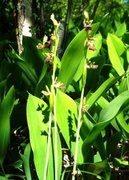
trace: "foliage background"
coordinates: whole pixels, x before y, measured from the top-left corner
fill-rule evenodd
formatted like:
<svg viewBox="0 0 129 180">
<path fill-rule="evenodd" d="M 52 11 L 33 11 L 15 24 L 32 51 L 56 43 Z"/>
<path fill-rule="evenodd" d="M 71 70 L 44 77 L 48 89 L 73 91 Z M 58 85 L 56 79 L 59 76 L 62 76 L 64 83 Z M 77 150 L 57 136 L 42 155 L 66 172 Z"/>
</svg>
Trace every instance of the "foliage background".
<svg viewBox="0 0 129 180">
<path fill-rule="evenodd" d="M 93 20 L 92 25 L 92 34 L 96 51 L 92 52 L 89 51 L 86 57 L 88 60 L 87 65 L 91 67 L 87 71 L 87 79 L 84 94 L 86 106 L 86 110 L 82 115 L 82 125 L 80 131 L 81 141 L 79 145 L 78 162 L 77 167 L 79 172 L 76 176 L 76 178 L 108 179 L 127 178 L 129 170 L 129 158 L 128 145 L 129 130 L 128 123 L 129 119 L 128 108 L 128 87 L 129 37 L 129 2 L 121 0 L 113 0 L 109 1 L 99 0 L 70 0 L 66 1 L 56 0 L 43 1 L 35 0 L 32 1 L 32 15 L 33 25 L 31 29 L 34 37 L 23 37 L 23 52 L 19 55 L 16 34 L 16 30 L 18 21 L 16 12 L 17 4 L 21 1 L 3 0 L 0 3 L 0 147 L 0 179 L 42 179 L 42 169 L 44 169 L 42 161 L 46 162 L 42 157 L 42 153 L 41 149 L 43 149 L 45 155 L 48 142 L 45 136 L 49 125 L 51 110 L 51 100 L 47 97 L 43 97 L 42 91 L 46 91 L 46 84 L 50 89 L 52 82 L 52 70 L 53 64 L 45 63 L 46 59 L 53 49 L 51 48 L 37 49 L 38 42 L 42 44 L 44 35 L 51 36 L 55 28 L 50 18 L 51 14 L 54 13 L 56 20 L 61 24 L 59 31 L 60 45 L 57 50 L 58 54 L 57 63 L 56 75 L 60 81 L 64 83 L 68 88 L 65 93 L 56 89 L 56 98 L 57 118 L 59 121 L 57 133 L 59 159 L 58 166 L 59 170 L 58 179 L 71 179 L 72 173 L 76 140 L 75 142 L 75 133 L 77 130 L 77 121 L 79 105 L 81 103 L 80 96 L 82 91 L 83 61 L 83 49 L 85 38 L 85 30 L 81 31 L 84 27 L 84 9 L 89 13 L 89 17 Z M 52 159 L 55 158 L 53 144 L 50 147 L 50 158 L 48 174 L 50 179 L 54 179 L 55 171 L 55 165 Z M 62 161 L 65 153 L 68 157 L 68 162 Z M 50 130 L 54 132 L 57 127 L 53 125 Z M 44 126 L 40 136 L 38 128 Z M 53 143 L 56 136 L 52 133 Z M 93 68 L 95 64 L 99 65 L 97 69 Z M 67 122 L 63 120 L 69 120 L 69 125 L 67 129 Z M 66 169 L 64 165 L 66 163 L 70 164 Z M 71 47 L 67 46 L 72 41 Z M 60 104 L 65 107 L 60 109 Z M 37 153 L 33 148 L 38 148 Z M 38 112 L 35 110 L 38 105 Z M 39 157 L 35 158 L 38 153 Z"/>
</svg>

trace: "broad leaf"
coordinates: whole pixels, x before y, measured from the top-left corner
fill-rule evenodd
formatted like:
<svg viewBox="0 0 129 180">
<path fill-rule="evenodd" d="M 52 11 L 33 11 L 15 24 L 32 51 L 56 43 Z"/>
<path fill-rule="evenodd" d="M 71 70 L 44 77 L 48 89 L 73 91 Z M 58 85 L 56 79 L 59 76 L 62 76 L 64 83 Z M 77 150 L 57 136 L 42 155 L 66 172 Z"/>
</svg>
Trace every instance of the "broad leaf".
<svg viewBox="0 0 129 180">
<path fill-rule="evenodd" d="M 73 155 L 74 155 L 75 148 L 76 132 L 77 114 L 77 106 L 74 100 L 67 95 L 59 90 L 57 89 L 56 101 L 57 111 L 57 121 L 62 134 L 67 144 Z M 80 144 L 79 146 L 78 161 L 82 163 L 82 159 L 81 148 L 82 141 L 80 138 L 79 142 Z"/>
<path fill-rule="evenodd" d="M 126 32 L 127 31 L 126 27 L 126 23 L 124 22 L 122 23 L 115 21 L 116 29 L 117 29 L 115 33 L 117 36 L 123 36 Z"/>
<path fill-rule="evenodd" d="M 30 142 L 34 157 L 34 162 L 37 174 L 39 179 L 44 179 L 44 171 L 46 159 L 47 147 L 48 129 L 48 124 L 47 107 L 46 103 L 42 100 L 30 94 L 27 102 L 27 120 L 29 131 L 30 138 Z M 53 173 L 48 170 L 48 178 L 51 172 L 51 176 L 53 176 Z M 53 162 L 52 157 L 50 154 L 50 158 L 49 160 Z M 52 162 L 51 167 L 53 167 L 53 163 Z M 48 168 L 49 170 L 49 167 Z"/>
</svg>

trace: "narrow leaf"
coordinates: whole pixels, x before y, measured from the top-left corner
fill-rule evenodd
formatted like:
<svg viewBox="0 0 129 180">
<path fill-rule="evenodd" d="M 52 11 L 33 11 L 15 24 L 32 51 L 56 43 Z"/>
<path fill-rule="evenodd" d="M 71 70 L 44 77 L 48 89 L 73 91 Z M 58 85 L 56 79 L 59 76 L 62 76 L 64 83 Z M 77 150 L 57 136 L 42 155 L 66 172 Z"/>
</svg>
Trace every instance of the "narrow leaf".
<svg viewBox="0 0 129 180">
<path fill-rule="evenodd" d="M 30 144 L 27 144 L 25 148 L 24 154 L 22 155 L 21 153 L 21 159 L 22 157 L 25 172 L 27 180 L 32 180 L 31 174 L 30 163 L 30 157 L 31 149 Z"/>
<path fill-rule="evenodd" d="M 90 146 L 91 146 L 100 133 L 113 119 L 120 111 L 120 110 L 125 103 L 129 102 L 129 91 L 126 91 L 122 93 L 111 102 L 102 110 L 100 114 L 99 121 L 92 129 L 89 134 L 84 141 L 82 148 L 83 155 L 84 157 L 84 161 L 86 161 Z"/>
<path fill-rule="evenodd" d="M 112 77 L 108 79 L 91 95 L 87 101 L 87 106 L 89 107 L 87 107 L 89 111 L 93 106 L 94 104 L 103 93 L 110 87 L 119 79 L 117 78 Z"/>
<path fill-rule="evenodd" d="M 84 43 L 86 39 L 87 35 L 87 32 L 84 30 L 83 30 L 79 32 L 71 42 L 68 46 L 62 58 L 60 71 L 59 74 L 58 78 L 60 82 L 61 81 L 65 86 L 67 90 L 68 85 L 72 82 L 74 76 L 80 64 L 80 63 L 84 57 Z"/>
<path fill-rule="evenodd" d="M 0 163 L 2 166 L 5 157 L 6 155 L 7 150 L 10 140 L 10 118 L 13 108 L 15 99 L 14 94 L 14 87 L 11 87 L 7 94 L 0 105 Z"/>
<path fill-rule="evenodd" d="M 120 58 L 120 57 L 124 51 L 124 46 L 122 42 L 119 38 L 114 35 L 110 34 L 108 34 L 107 41 L 108 51 L 110 60 L 112 64 L 112 65 L 119 75 L 125 74 L 123 73 L 125 72 Z"/>
</svg>

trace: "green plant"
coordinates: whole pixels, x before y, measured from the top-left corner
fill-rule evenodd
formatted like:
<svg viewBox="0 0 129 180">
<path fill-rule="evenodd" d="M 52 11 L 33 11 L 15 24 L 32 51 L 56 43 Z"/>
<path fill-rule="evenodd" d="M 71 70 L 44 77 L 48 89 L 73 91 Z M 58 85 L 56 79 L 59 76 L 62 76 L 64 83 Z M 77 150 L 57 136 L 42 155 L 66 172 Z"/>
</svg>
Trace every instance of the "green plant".
<svg viewBox="0 0 129 180">
<path fill-rule="evenodd" d="M 55 156 L 54 152 L 58 146 L 59 157 L 63 156 L 60 148 L 62 145 L 62 136 L 67 147 L 73 156 L 73 171 L 70 169 L 72 179 L 79 175 L 78 172 L 80 172 L 82 177 L 96 176 L 98 178 L 102 178 L 100 174 L 107 179 L 111 178 L 110 159 L 108 162 L 108 156 L 106 152 L 104 137 L 107 133 L 106 128 L 110 124 L 116 131 L 120 131 L 118 123 L 127 134 L 128 128 L 126 122 L 122 122 L 122 120 L 115 121 L 115 118 L 119 119 L 120 115 L 116 115 L 122 113 L 122 106 L 128 103 L 128 91 L 122 92 L 117 98 L 117 94 L 115 94 L 116 98 L 114 100 L 108 99 L 110 95 L 104 93 L 108 92 L 115 93 L 114 89 L 117 88 L 116 83 L 122 79 L 125 75 L 124 67 L 121 63 L 121 56 L 125 51 L 124 45 L 120 39 L 114 35 L 109 35 L 107 38 L 108 51 L 110 60 L 114 68 L 114 71 L 109 71 L 109 79 L 103 82 L 101 85 L 95 84 L 96 91 L 92 94 L 91 91 L 91 87 L 87 88 L 87 80 L 92 80 L 95 75 L 99 77 L 104 64 L 98 68 L 100 58 L 102 58 L 100 50 L 102 45 L 102 38 L 100 34 L 94 35 L 99 24 L 91 26 L 89 19 L 86 16 L 85 25 L 85 29 L 78 33 L 68 46 L 62 58 L 59 69 L 55 68 L 57 61 L 56 53 L 54 54 L 52 63 L 53 67 L 52 83 L 51 88 L 47 88 L 47 92 L 42 91 L 44 94 L 49 96 L 48 115 L 47 117 L 48 121 L 43 123 L 46 130 L 44 135 L 47 149 L 47 153 L 50 153 L 49 161 L 43 161 L 47 162 L 48 174 L 42 177 L 39 176 L 41 180 L 44 177 L 49 179 L 49 173 L 51 170 L 51 178 L 54 178 L 57 172 L 56 168 L 63 163 L 60 157 L 57 165 L 55 159 L 52 164 L 49 164 Z M 75 84 L 79 84 L 78 93 L 81 93 L 81 96 L 78 100 L 75 95 L 73 99 L 68 95 L 75 92 Z M 27 109 L 28 115 L 28 119 L 32 111 L 34 112 L 37 109 L 32 110 L 32 100 L 28 99 L 30 110 Z M 94 171 L 91 170 L 93 165 L 90 163 L 97 163 Z M 46 110 L 42 108 L 43 117 L 46 117 Z M 61 168 L 58 172 L 58 178 L 61 178 Z M 53 165 L 54 169 L 49 170 L 49 165 Z M 42 100 L 38 100 L 43 104 L 39 106 L 45 108 Z M 108 105 L 103 108 L 103 100 Z M 42 138 L 37 131 L 37 139 Z M 33 150 L 34 156 L 39 152 Z M 33 114 L 30 122 L 28 123 L 32 125 Z M 97 153 L 94 154 L 93 147 L 96 149 Z M 57 79 L 55 81 L 55 73 L 58 75 Z M 98 162 L 98 158 L 101 160 L 100 165 Z M 94 36 L 95 42 L 94 44 L 92 36 Z M 36 142 L 32 138 L 31 143 Z M 113 76 L 117 73 L 117 78 Z M 31 133 L 33 128 L 29 128 Z M 120 66 L 117 65 L 119 60 Z M 56 132 L 54 137 L 53 131 Z M 116 65 L 115 63 L 116 57 L 117 59 Z M 112 101 L 108 104 L 108 100 Z M 45 126 L 46 126 L 49 130 L 48 132 Z M 54 141 L 54 145 L 50 144 Z M 58 179 L 56 175 L 54 179 Z M 118 43 L 117 47 L 115 43 Z M 98 47 L 97 51 L 95 47 Z M 62 93 L 60 89 L 64 91 Z M 56 124 L 55 122 L 54 118 L 56 119 Z M 52 147 L 53 151 L 50 151 Z M 82 153 L 80 152 L 82 147 Z M 90 151 L 90 157 L 88 156 Z M 54 124 L 52 125 L 52 120 Z M 58 135 L 58 138 L 55 136 Z M 57 35 L 56 38 L 58 40 Z M 38 105 L 38 103 L 34 102 Z"/>
<path fill-rule="evenodd" d="M 14 49 L 14 44 L 8 41 L 0 41 L 1 50 L 0 55 L 1 60 L 0 65 L 0 132 L 1 135 L 0 140 L 1 147 L 0 152 L 0 179 L 38 179 L 43 180 L 53 179 L 57 180 L 70 179 L 116 179 L 120 171 L 122 178 L 128 176 L 129 164 L 128 140 L 129 134 L 129 129 L 128 125 L 129 119 L 129 113 L 128 115 L 129 105 L 128 64 L 129 60 L 127 23 L 123 22 L 121 17 L 111 19 L 113 13 L 102 18 L 100 22 L 95 23 L 89 20 L 88 14 L 85 11 L 85 18 L 83 22 L 84 28 L 80 31 L 76 26 L 76 29 L 71 29 L 75 26 L 72 19 L 70 19 L 69 29 L 71 33 L 67 42 L 68 44 L 63 54 L 59 54 L 60 39 L 59 34 L 60 24 L 55 19 L 53 14 L 51 18 L 54 30 L 50 37 L 44 36 L 43 41 L 37 40 L 36 38 L 24 37 L 23 42 L 24 51 L 19 56 Z"/>
</svg>

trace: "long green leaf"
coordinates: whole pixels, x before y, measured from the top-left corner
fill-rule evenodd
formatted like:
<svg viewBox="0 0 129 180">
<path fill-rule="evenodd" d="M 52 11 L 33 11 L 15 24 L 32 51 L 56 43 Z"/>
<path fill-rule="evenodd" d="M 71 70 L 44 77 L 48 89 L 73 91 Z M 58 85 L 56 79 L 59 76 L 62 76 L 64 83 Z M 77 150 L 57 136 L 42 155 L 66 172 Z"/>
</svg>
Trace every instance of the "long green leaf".
<svg viewBox="0 0 129 180">
<path fill-rule="evenodd" d="M 47 141 L 48 135 L 47 137 L 48 129 L 48 122 L 47 124 L 48 119 L 44 119 L 47 118 L 47 107 L 46 103 L 42 100 L 30 94 L 27 102 L 27 120 L 29 131 L 30 138 L 30 142 L 32 149 L 34 157 L 34 162 L 36 170 L 39 180 L 43 180 L 44 178 L 44 171 L 46 159 L 47 147 Z M 48 170 L 48 177 L 49 177 L 50 172 L 52 177 L 53 175 L 53 173 L 49 171 L 49 167 Z M 50 161 L 52 161 L 51 158 L 51 154 L 50 157 Z M 54 164 L 51 164 L 51 168 L 53 165 Z"/>
<path fill-rule="evenodd" d="M 118 78 L 110 77 L 112 78 L 107 79 L 95 92 L 91 95 L 87 101 L 87 107 L 88 105 L 87 109 L 90 110 L 93 106 L 94 104 L 102 94 L 118 80 Z"/>
<path fill-rule="evenodd" d="M 45 85 L 44 84 L 44 77 L 47 72 L 47 66 L 48 68 L 47 64 L 44 64 L 42 71 L 36 86 L 35 89 L 35 95 L 39 97 L 41 96 L 41 92 L 43 89 Z"/>
<path fill-rule="evenodd" d="M 67 90 L 68 85 L 72 82 L 74 76 L 80 64 L 80 63 L 84 57 L 84 43 L 86 39 L 87 35 L 87 32 L 84 30 L 83 30 L 79 32 L 71 42 L 68 46 L 62 58 L 60 71 L 59 74 L 58 79 L 63 83 Z"/>
<path fill-rule="evenodd" d="M 110 60 L 112 64 L 112 65 L 119 75 L 123 75 L 125 71 L 124 70 L 121 60 L 120 56 L 121 56 L 124 51 L 124 46 L 122 42 L 119 38 L 114 35 L 110 34 L 108 34 L 107 41 L 108 51 Z"/>
<path fill-rule="evenodd" d="M 106 98 L 105 99 L 102 95 L 97 101 L 97 103 L 102 109 L 106 107 L 109 103 Z M 116 129 L 119 133 L 120 129 L 118 126 L 118 122 L 117 124 L 115 117 L 114 120 L 111 121 L 111 125 L 115 128 L 113 129 Z M 117 118 L 119 116 L 118 114 Z"/>
<path fill-rule="evenodd" d="M 77 113 L 77 106 L 74 100 L 64 93 L 57 89 L 56 101 L 57 111 L 57 121 L 62 134 L 68 146 L 72 153 L 73 154 L 74 154 L 75 148 L 76 129 Z M 81 148 L 82 141 L 80 138 L 79 143 L 80 143 L 79 148 L 78 158 L 78 162 L 82 163 L 82 159 Z"/>
<path fill-rule="evenodd" d="M 39 42 L 40 41 L 31 37 L 24 36 L 23 38 L 23 42 L 24 50 L 22 54 L 22 56 L 26 63 L 30 68 L 34 69 L 35 74 L 38 76 L 40 75 L 42 69 L 44 56 L 43 57 L 42 50 L 39 50 L 37 47 L 37 46 Z"/>
<path fill-rule="evenodd" d="M 128 135 L 129 137 L 129 125 L 126 123 L 123 112 L 121 112 L 117 117 L 117 121 L 119 125 Z"/>
<path fill-rule="evenodd" d="M 0 105 L 0 165 L 2 165 L 7 152 L 7 150 L 10 140 L 10 117 L 13 109 L 15 98 L 15 96 L 14 87 L 11 87 L 7 94 Z"/>
<path fill-rule="evenodd" d="M 89 150 L 90 147 L 95 140 L 103 129 L 107 126 L 120 111 L 120 110 L 125 103 L 129 102 L 129 91 L 126 91 L 122 93 L 117 97 L 102 110 L 100 114 L 99 121 L 92 129 L 89 134 L 84 141 L 82 148 L 83 155 L 84 157 L 84 161 L 86 161 Z"/>
<path fill-rule="evenodd" d="M 59 133 L 57 133 L 57 147 L 58 148 L 54 148 L 54 154 L 57 153 L 57 166 L 58 174 L 57 175 L 59 180 L 61 178 L 62 166 L 62 150 L 60 138 Z M 55 139 L 54 134 L 55 136 L 54 132 L 54 128 L 52 128 L 52 132 L 53 144 L 55 141 Z M 57 149 L 57 152 L 55 152 L 56 150 Z M 50 166 L 51 168 L 51 163 Z"/>
<path fill-rule="evenodd" d="M 24 154 L 22 155 L 21 153 L 21 157 L 23 161 L 24 169 L 26 176 L 27 180 L 32 180 L 31 174 L 30 161 L 30 157 L 31 149 L 30 144 L 27 144 L 25 148 Z"/>
<path fill-rule="evenodd" d="M 26 64 L 25 62 L 20 60 L 19 62 L 19 60 L 16 62 L 23 72 L 30 82 L 31 84 L 36 85 L 38 79 L 33 69 Z"/>
</svg>

